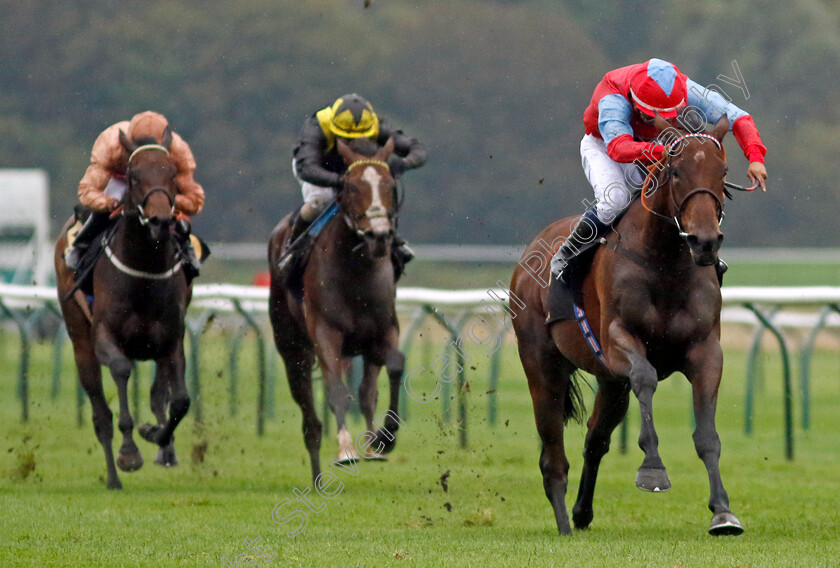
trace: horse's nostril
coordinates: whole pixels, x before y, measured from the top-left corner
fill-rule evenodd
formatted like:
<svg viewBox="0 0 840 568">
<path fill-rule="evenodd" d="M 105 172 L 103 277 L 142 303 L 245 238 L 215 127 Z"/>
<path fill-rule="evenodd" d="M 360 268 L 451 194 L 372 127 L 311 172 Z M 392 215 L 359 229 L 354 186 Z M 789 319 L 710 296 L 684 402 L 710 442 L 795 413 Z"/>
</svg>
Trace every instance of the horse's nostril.
<svg viewBox="0 0 840 568">
<path fill-rule="evenodd" d="M 717 237 L 717 240 L 719 244 L 723 242 L 724 238 L 724 236 L 721 232 Z"/>
<path fill-rule="evenodd" d="M 688 234 L 690 235 L 687 235 L 686 239 L 689 245 L 693 247 L 698 245 L 699 241 L 699 239 L 696 235 L 692 234 Z"/>
</svg>

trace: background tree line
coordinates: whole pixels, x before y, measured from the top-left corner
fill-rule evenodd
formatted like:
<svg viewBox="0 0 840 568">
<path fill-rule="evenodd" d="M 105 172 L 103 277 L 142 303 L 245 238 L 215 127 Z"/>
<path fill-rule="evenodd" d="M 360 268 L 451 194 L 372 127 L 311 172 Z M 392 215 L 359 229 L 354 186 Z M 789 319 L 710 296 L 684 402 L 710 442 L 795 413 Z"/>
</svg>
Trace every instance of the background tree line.
<svg viewBox="0 0 840 568">
<path fill-rule="evenodd" d="M 758 0 L 733 4 L 606 1 L 375 0 L 365 9 L 363 0 L 207 0 L 159 0 L 129 4 L 111 1 L 0 0 L 0 167 L 42 167 L 50 173 L 54 230 L 69 214 L 96 135 L 106 126 L 147 108 L 163 112 L 192 147 L 198 162 L 196 177 L 209 194 L 205 210 L 194 223 L 207 240 L 263 241 L 277 221 L 300 202 L 299 188 L 291 176 L 291 150 L 303 119 L 348 91 L 369 97 L 379 113 L 426 143 L 431 157 L 425 168 L 407 174 L 401 233 L 414 242 L 523 244 L 551 220 L 579 212 L 590 192 L 578 162 L 582 112 L 599 78 L 610 69 L 656 56 L 673 61 L 701 85 L 715 82 L 719 74 L 732 76 L 732 60 L 737 61 L 749 89 L 749 100 L 734 87 L 726 93 L 753 115 L 768 149 L 769 193 L 739 196 L 727 206 L 726 243 L 741 245 L 840 245 L 840 233 L 834 230 L 840 197 L 836 182 L 840 113 L 837 104 L 840 51 L 840 2 L 800 0 L 768 7 Z M 731 181 L 745 183 L 746 164 L 732 137 L 727 139 Z"/>
</svg>

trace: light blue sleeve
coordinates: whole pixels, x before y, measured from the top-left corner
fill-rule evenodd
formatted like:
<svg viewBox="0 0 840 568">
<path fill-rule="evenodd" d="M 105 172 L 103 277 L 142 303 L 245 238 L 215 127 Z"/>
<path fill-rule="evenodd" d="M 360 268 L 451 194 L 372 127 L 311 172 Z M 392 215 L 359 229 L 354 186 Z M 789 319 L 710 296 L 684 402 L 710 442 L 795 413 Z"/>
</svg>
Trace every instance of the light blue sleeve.
<svg viewBox="0 0 840 568">
<path fill-rule="evenodd" d="M 632 111 L 632 106 L 622 95 L 616 94 L 605 95 L 598 103 L 599 114 L 598 123 L 599 131 L 605 143 L 609 144 L 611 140 L 621 135 L 628 134 L 632 136 L 633 132 L 630 122 Z"/>
<path fill-rule="evenodd" d="M 703 113 L 708 124 L 714 124 L 725 114 L 729 120 L 730 130 L 731 130 L 736 119 L 745 116 L 749 116 L 747 112 L 728 101 L 717 91 L 702 86 L 690 79 L 687 79 L 687 105 L 697 108 Z"/>
</svg>

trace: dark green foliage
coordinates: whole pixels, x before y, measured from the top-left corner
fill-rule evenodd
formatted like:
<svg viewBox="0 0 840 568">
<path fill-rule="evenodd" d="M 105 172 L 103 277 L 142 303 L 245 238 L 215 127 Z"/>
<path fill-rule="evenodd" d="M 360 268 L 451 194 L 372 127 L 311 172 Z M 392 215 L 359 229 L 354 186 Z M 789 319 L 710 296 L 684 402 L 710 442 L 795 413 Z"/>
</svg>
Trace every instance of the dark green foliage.
<svg viewBox="0 0 840 568">
<path fill-rule="evenodd" d="M 0 163 L 5 167 L 44 167 L 50 172 L 55 230 L 71 209 L 93 140 L 104 127 L 146 109 L 160 110 L 192 145 L 198 162 L 196 177 L 209 193 L 206 208 L 194 225 L 209 240 L 262 241 L 275 223 L 301 200 L 289 166 L 296 133 L 305 117 L 349 90 L 368 96 L 379 113 L 426 143 L 431 154 L 427 166 L 406 176 L 407 199 L 400 231 L 414 241 L 524 244 L 549 221 L 582 210 L 581 200 L 592 197 L 579 165 L 578 143 L 582 133 L 581 114 L 598 79 L 609 69 L 655 56 L 673 60 L 698 83 L 714 83 L 718 74 L 731 75 L 731 61 L 737 60 L 751 92 L 747 102 L 737 90 L 727 93 L 755 116 L 769 150 L 770 194 L 740 196 L 730 207 L 727 243 L 741 244 L 840 244 L 832 219 L 840 203 L 835 184 L 839 112 L 834 104 L 840 47 L 837 3 L 802 0 L 769 11 L 756 0 L 733 5 L 698 3 L 679 5 L 655 1 L 643 5 L 616 0 L 599 3 L 545 1 L 409 0 L 372 1 L 366 9 L 363 0 L 251 1 L 237 2 L 182 0 L 122 4 L 112 0 L 51 2 L 0 0 Z M 728 141 L 732 181 L 743 182 L 746 166 L 732 139 Z"/>
</svg>

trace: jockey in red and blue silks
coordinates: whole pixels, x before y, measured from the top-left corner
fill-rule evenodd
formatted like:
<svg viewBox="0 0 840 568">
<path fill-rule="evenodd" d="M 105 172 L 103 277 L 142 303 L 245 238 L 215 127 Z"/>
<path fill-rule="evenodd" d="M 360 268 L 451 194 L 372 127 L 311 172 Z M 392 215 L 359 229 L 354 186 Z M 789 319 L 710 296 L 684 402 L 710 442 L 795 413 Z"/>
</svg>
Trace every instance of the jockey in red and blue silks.
<svg viewBox="0 0 840 568">
<path fill-rule="evenodd" d="M 642 167 L 661 159 L 666 146 L 655 141 L 658 132 L 653 123 L 655 112 L 667 119 L 675 118 L 680 110 L 689 107 L 708 124 L 715 124 L 723 115 L 728 118 L 731 130 L 749 163 L 747 177 L 764 190 L 767 174 L 764 164 L 765 149 L 751 115 L 728 101 L 719 93 L 698 84 L 679 71 L 674 64 L 658 59 L 652 59 L 646 62 L 623 67 L 607 73 L 597 86 L 583 116 L 585 133 L 580 146 L 582 165 L 587 179 L 594 189 L 596 201 L 588 210 L 556 254 L 552 263 L 552 272 L 559 277 L 568 262 L 582 249 L 606 233 L 611 222 L 629 206 L 634 191 L 639 190 L 647 173 Z M 726 270 L 723 263 L 718 271 Z"/>
</svg>

